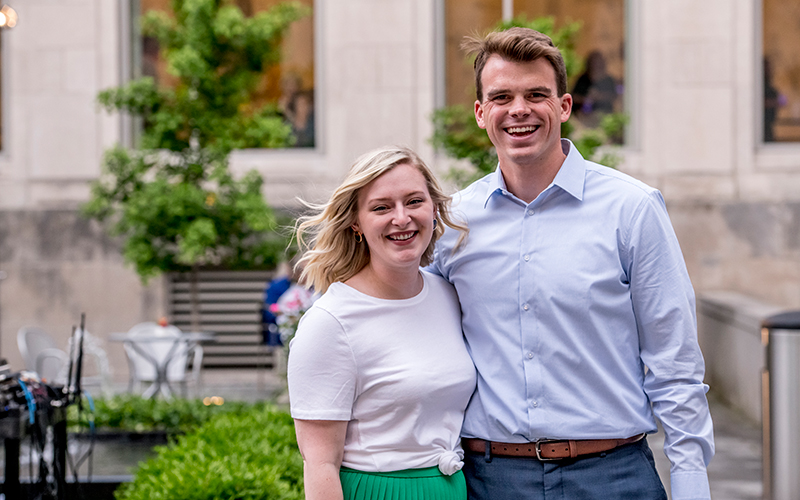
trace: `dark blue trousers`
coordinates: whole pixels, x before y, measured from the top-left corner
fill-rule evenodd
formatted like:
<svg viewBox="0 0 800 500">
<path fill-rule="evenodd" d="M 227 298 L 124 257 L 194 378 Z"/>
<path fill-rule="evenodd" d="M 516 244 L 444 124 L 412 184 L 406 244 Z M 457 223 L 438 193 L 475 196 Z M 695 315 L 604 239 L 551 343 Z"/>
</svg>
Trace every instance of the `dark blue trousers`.
<svg viewBox="0 0 800 500">
<path fill-rule="evenodd" d="M 667 500 L 666 492 L 657 473 L 653 456 L 645 438 L 638 442 L 623 446 L 609 452 L 578 459 L 549 462 L 541 462 L 534 458 L 518 458 L 493 456 L 487 461 L 485 455 L 466 451 L 464 470 L 470 500 Z"/>
</svg>

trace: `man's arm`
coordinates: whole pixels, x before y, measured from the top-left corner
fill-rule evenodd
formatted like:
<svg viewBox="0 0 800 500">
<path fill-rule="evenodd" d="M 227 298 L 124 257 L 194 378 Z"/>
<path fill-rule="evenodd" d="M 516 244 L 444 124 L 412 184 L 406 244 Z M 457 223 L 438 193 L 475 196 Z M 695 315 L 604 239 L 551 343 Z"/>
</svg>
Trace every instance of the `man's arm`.
<svg viewBox="0 0 800 500">
<path fill-rule="evenodd" d="M 714 453 L 713 428 L 705 394 L 708 388 L 703 381 L 705 367 L 697 339 L 695 298 L 678 242 L 671 225 L 660 193 L 655 192 L 640 207 L 630 231 L 627 259 L 632 301 L 639 331 L 641 359 L 647 368 L 644 383 L 644 389 L 652 404 L 655 415 L 661 422 L 665 432 L 665 452 L 671 463 L 671 487 L 673 500 L 706 499 L 710 497 L 706 468 Z"/>
</svg>

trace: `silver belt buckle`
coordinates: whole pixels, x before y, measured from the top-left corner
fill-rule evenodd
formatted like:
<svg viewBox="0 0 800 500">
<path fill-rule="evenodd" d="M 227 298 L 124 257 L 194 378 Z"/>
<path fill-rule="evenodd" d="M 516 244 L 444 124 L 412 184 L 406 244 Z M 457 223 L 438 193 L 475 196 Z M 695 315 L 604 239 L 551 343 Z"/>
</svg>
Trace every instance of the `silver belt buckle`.
<svg viewBox="0 0 800 500">
<path fill-rule="evenodd" d="M 541 453 L 541 445 L 544 444 L 557 442 L 561 442 L 563 440 L 549 439 L 541 439 L 534 442 L 534 447 L 536 454 L 536 458 L 540 461 L 545 462 L 562 460 L 562 458 L 555 457 L 551 458 L 543 457 Z"/>
</svg>

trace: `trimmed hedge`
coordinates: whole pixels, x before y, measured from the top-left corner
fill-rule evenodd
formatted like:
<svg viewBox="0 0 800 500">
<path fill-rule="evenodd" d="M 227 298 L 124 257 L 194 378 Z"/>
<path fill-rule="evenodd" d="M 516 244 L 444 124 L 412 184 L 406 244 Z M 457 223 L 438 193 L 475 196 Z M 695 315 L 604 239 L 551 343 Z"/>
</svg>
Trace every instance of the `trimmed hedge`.
<svg viewBox="0 0 800 500">
<path fill-rule="evenodd" d="M 131 483 L 123 484 L 116 492 L 117 500 L 268 500 L 302 500 L 304 495 L 302 482 L 303 464 L 296 442 L 293 421 L 288 413 L 265 405 L 259 405 L 240 413 L 225 413 L 216 416 L 192 433 L 180 436 L 172 444 L 156 447 L 157 457 L 141 464 Z"/>
<path fill-rule="evenodd" d="M 96 429 L 105 431 L 114 430 L 138 433 L 163 432 L 170 434 L 182 434 L 196 429 L 215 416 L 225 413 L 235 413 L 242 412 L 254 407 L 254 403 L 227 401 L 222 405 L 205 405 L 201 399 L 190 399 L 174 398 L 167 400 L 159 398 L 148 399 L 134 394 L 120 394 L 109 398 L 99 398 L 94 401 L 95 410 L 92 415 Z M 77 405 L 69 405 L 68 410 L 68 421 L 72 432 L 84 432 L 89 427 L 88 412 L 89 401 L 83 399 L 84 413 L 79 420 Z"/>
</svg>

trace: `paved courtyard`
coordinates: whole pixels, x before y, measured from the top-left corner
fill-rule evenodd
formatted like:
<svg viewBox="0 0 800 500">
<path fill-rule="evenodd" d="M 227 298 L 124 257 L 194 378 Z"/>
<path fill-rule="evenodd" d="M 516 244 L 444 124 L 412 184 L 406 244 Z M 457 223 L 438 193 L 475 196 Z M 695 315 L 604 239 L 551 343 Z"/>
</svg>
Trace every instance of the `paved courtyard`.
<svg viewBox="0 0 800 500">
<path fill-rule="evenodd" d="M 710 393 L 709 398 L 714 425 L 716 453 L 708 469 L 712 496 L 712 500 L 762 500 L 762 447 L 760 427 L 727 406 Z M 662 431 L 648 439 L 654 451 L 657 467 L 664 483 L 669 485 L 669 463 L 662 451 L 664 437 Z"/>
</svg>

